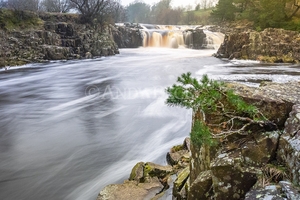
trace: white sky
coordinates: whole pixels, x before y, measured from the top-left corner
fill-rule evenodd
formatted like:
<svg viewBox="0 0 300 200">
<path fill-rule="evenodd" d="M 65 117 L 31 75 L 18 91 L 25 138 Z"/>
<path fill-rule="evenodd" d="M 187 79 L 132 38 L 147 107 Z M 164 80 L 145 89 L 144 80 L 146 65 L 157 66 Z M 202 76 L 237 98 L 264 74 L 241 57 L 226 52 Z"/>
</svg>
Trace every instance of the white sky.
<svg viewBox="0 0 300 200">
<path fill-rule="evenodd" d="M 199 0 L 172 0 L 171 6 L 172 5 L 174 7 L 182 6 L 185 7 L 189 5 L 192 5 L 194 7 Z M 121 4 L 125 6 L 126 6 L 131 3 L 135 1 L 136 0 L 121 0 Z M 158 2 L 161 0 L 144 0 L 142 1 L 148 4 L 153 5 L 153 4 Z"/>
</svg>

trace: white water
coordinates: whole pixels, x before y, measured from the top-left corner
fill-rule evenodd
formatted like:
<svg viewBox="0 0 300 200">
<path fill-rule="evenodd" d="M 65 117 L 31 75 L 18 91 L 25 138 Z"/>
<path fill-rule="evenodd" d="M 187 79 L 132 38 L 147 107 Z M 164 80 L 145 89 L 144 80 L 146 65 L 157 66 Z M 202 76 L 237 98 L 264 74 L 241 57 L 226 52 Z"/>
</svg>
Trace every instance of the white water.
<svg viewBox="0 0 300 200">
<path fill-rule="evenodd" d="M 238 81 L 256 85 L 262 80 L 285 82 L 291 80 L 299 80 L 300 74 L 298 65 L 265 65 L 254 62 L 229 61 L 217 59 L 210 56 L 216 50 L 202 50 L 155 48 L 141 48 L 137 49 L 122 49 L 120 55 L 93 60 L 58 62 L 30 65 L 0 71 L 0 200 L 25 199 L 41 199 L 94 200 L 101 189 L 108 184 L 121 182 L 129 176 L 131 168 L 139 161 L 149 161 L 161 164 L 166 164 L 165 157 L 167 151 L 174 145 L 180 144 L 189 133 L 191 120 L 191 112 L 182 108 L 167 107 L 164 103 L 166 97 L 165 88 L 174 84 L 180 74 L 190 71 L 195 76 L 200 78 L 205 73 L 215 79 Z"/>
</svg>

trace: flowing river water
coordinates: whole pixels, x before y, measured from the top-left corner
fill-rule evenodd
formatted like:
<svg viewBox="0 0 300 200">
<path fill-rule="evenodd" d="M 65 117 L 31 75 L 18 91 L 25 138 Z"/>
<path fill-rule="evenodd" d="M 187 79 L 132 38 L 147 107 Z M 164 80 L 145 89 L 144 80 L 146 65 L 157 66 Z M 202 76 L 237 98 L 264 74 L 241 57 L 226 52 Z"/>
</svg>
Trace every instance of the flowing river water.
<svg viewBox="0 0 300 200">
<path fill-rule="evenodd" d="M 141 48 L 137 49 L 122 49 L 120 55 L 92 60 L 57 62 L 45 64 L 33 64 L 0 71 L 0 200 L 33 200 L 37 199 L 52 200 L 95 200 L 99 192 L 105 185 L 113 183 L 120 183 L 129 176 L 131 169 L 138 161 L 149 161 L 166 165 L 165 156 L 168 150 L 174 145 L 180 144 L 189 134 L 191 119 L 191 111 L 180 108 L 166 106 L 164 102 L 167 96 L 164 91 L 166 87 L 173 85 L 180 74 L 190 71 L 195 76 L 200 78 L 204 74 L 208 74 L 210 78 L 219 80 L 244 82 L 256 86 L 262 81 L 270 81 L 283 82 L 300 79 L 299 65 L 275 64 L 271 65 L 247 61 L 230 61 L 218 59 L 210 56 L 216 51 L 211 50 L 171 49 L 163 48 Z"/>
</svg>

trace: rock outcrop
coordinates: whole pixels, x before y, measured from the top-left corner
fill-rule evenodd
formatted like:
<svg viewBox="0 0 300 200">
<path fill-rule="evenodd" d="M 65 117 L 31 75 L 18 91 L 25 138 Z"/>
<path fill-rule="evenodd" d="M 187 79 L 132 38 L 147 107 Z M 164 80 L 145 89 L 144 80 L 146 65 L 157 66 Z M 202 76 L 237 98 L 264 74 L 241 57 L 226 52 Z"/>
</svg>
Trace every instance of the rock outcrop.
<svg viewBox="0 0 300 200">
<path fill-rule="evenodd" d="M 182 145 L 174 146 L 167 155 L 167 160 L 170 166 L 161 166 L 151 163 L 138 163 L 132 170 L 129 180 L 120 185 L 107 186 L 99 195 L 98 199 L 127 199 L 117 195 L 133 192 L 135 199 L 159 199 L 169 186 L 173 187 L 173 198 L 179 200 L 211 200 L 244 199 L 248 200 L 265 199 L 280 200 L 289 199 L 293 200 L 300 199 L 300 195 L 298 185 L 300 185 L 300 137 L 300 82 L 292 82 L 283 84 L 266 82 L 258 88 L 251 87 L 236 83 L 228 83 L 226 87 L 230 88 L 247 102 L 255 104 L 268 119 L 275 123 L 277 127 L 251 127 L 251 133 L 244 135 L 232 135 L 214 146 L 203 144 L 199 147 L 195 145 L 187 138 Z M 202 120 L 202 114 L 195 112 L 193 120 Z M 170 183 L 171 174 L 176 174 L 176 178 Z M 154 189 L 161 189 L 159 193 L 153 194 Z"/>
<path fill-rule="evenodd" d="M 24 29 L 0 30 L 0 42 L 1 46 L 0 51 L 0 67 L 7 66 L 20 65 L 32 62 L 43 62 L 49 60 L 60 60 L 84 58 L 88 58 L 113 55 L 119 53 L 118 47 L 113 40 L 111 28 L 108 26 L 104 28 L 78 23 L 78 16 L 71 14 L 39 14 L 39 20 L 41 21 L 41 25 L 33 28 Z"/>
<path fill-rule="evenodd" d="M 258 194 L 266 182 L 277 182 L 288 179 L 298 186 L 300 178 L 298 174 L 300 160 L 298 156 L 299 148 L 297 145 L 300 141 L 294 136 L 299 130 L 299 107 L 294 105 L 300 104 L 300 82 L 294 82 L 285 84 L 269 83 L 263 83 L 261 87 L 257 88 L 250 87 L 240 84 L 233 83 L 226 86 L 230 88 L 247 102 L 256 105 L 269 120 L 276 123 L 278 127 L 263 127 L 265 131 L 255 132 L 255 128 L 249 136 L 228 137 L 226 142 L 221 142 L 221 145 L 212 147 L 203 145 L 199 148 L 191 144 L 190 181 L 190 186 L 187 199 L 214 199 L 218 200 L 229 199 L 252 199 L 254 194 Z M 283 136 L 281 130 L 285 127 L 285 133 Z M 291 180 L 289 174 L 294 174 Z M 201 116 L 196 113 L 195 118 Z M 271 130 L 279 128 L 279 130 L 271 131 Z M 251 190 L 253 192 L 247 193 Z"/>
<path fill-rule="evenodd" d="M 114 40 L 120 49 L 121 48 L 137 48 L 143 46 L 143 33 L 139 30 L 143 28 L 138 25 L 139 24 L 133 24 L 127 23 L 120 25 L 116 25 L 112 30 Z"/>
<path fill-rule="evenodd" d="M 224 42 L 219 49 L 215 56 L 220 58 L 239 59 L 243 59 L 258 60 L 268 62 L 279 62 L 292 63 L 300 61 L 300 48 L 299 44 L 300 36 L 299 32 L 272 28 L 268 28 L 261 32 L 252 31 L 242 32 L 234 32 L 225 36 Z"/>
<path fill-rule="evenodd" d="M 190 141 L 188 137 L 181 146 L 179 145 L 172 148 L 171 149 L 167 156 L 167 161 L 172 164 L 166 166 L 162 166 L 154 163 L 148 162 L 147 163 L 141 162 L 137 163 L 132 169 L 131 173 L 128 180 L 125 180 L 123 184 L 115 184 L 106 186 L 99 194 L 97 200 L 129 200 L 127 199 L 142 200 L 149 199 L 153 200 L 160 199 L 171 186 L 174 185 L 174 192 L 179 191 L 176 195 L 181 196 L 186 196 L 184 187 L 186 186 L 189 175 L 189 169 L 188 165 L 189 161 L 190 145 Z M 173 180 L 175 174 L 177 178 Z"/>
<path fill-rule="evenodd" d="M 197 29 L 193 29 L 187 30 L 183 32 L 185 44 L 187 48 L 196 49 L 205 49 L 207 46 L 206 34 L 204 33 L 203 29 L 199 29 L 201 28 Z"/>
</svg>

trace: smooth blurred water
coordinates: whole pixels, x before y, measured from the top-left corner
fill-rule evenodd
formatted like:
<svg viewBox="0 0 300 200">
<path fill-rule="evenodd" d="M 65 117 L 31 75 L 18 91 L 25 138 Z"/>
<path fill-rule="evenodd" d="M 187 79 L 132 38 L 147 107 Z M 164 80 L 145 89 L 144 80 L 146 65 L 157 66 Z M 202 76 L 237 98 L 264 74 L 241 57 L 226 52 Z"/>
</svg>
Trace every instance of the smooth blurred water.
<svg viewBox="0 0 300 200">
<path fill-rule="evenodd" d="M 92 60 L 57 62 L 45 64 L 34 64 L 0 71 L 0 200 L 31 199 L 57 200 L 64 199 L 94 200 L 101 189 L 108 184 L 121 182 L 129 176 L 131 169 L 138 161 L 150 161 L 166 165 L 165 156 L 167 151 L 174 145 L 180 144 L 189 134 L 191 119 L 191 111 L 180 108 L 168 107 L 164 104 L 166 97 L 165 88 L 174 84 L 180 74 L 190 71 L 195 76 L 200 78 L 204 73 L 215 79 L 244 82 L 251 85 L 257 86 L 261 80 L 284 82 L 291 80 L 299 80 L 300 74 L 299 65 L 268 65 L 250 61 L 230 61 L 217 59 L 210 56 L 215 51 L 207 50 L 140 48 L 138 49 L 122 49 L 120 55 Z"/>
</svg>

